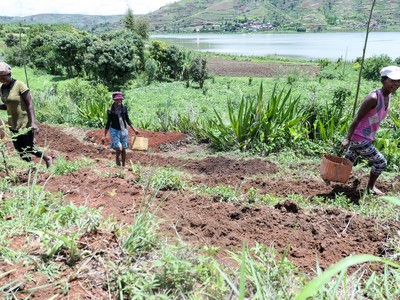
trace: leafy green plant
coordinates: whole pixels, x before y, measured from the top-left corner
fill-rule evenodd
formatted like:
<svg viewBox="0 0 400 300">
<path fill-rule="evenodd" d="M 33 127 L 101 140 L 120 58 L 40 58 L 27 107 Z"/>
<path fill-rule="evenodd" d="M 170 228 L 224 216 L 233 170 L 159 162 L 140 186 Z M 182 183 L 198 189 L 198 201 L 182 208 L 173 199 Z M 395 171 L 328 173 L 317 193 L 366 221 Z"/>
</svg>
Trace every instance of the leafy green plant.
<svg viewBox="0 0 400 300">
<path fill-rule="evenodd" d="M 145 65 L 145 70 L 147 78 L 147 83 L 149 84 L 157 78 L 158 66 L 158 65 L 155 59 L 150 58 L 146 60 Z"/>
<path fill-rule="evenodd" d="M 383 55 L 374 55 L 366 59 L 365 60 L 362 72 L 363 79 L 364 78 L 368 80 L 379 80 L 380 76 L 380 70 L 384 67 L 392 64 L 393 63 L 391 58 L 387 55 L 385 54 L 381 54 Z"/>
<path fill-rule="evenodd" d="M 193 81 L 199 84 L 200 88 L 203 88 L 205 80 L 208 76 L 208 73 L 206 68 L 207 62 L 205 59 L 198 57 L 194 57 L 191 61 L 189 69 L 189 74 Z"/>
<path fill-rule="evenodd" d="M 172 168 L 162 168 L 156 172 L 150 179 L 152 187 L 153 187 L 159 190 L 183 190 L 185 186 L 184 182 L 181 178 L 181 172 L 178 171 Z"/>
<path fill-rule="evenodd" d="M 268 100 L 264 100 L 263 93 L 263 85 L 261 84 L 256 99 L 246 99 L 243 96 L 237 111 L 233 102 L 228 100 L 228 111 L 229 123 L 226 124 L 219 112 L 214 110 L 216 118 L 209 120 L 209 126 L 204 126 L 213 146 L 219 150 L 237 149 L 246 150 L 270 151 L 284 145 L 288 146 L 292 140 L 300 138 L 305 131 L 300 129 L 301 122 L 306 119 L 307 115 L 298 106 L 298 99 L 291 99 L 291 89 L 287 92 L 284 90 L 278 91 L 276 84 L 273 89 L 272 94 Z"/>
<path fill-rule="evenodd" d="M 104 127 L 107 119 L 107 110 L 111 105 L 109 98 L 108 91 L 103 87 L 98 86 L 96 89 L 92 90 L 92 94 L 88 97 L 87 97 L 80 103 L 78 107 L 78 111 L 82 119 L 84 125 L 95 127 Z"/>
<path fill-rule="evenodd" d="M 261 134 L 260 138 L 264 143 L 264 145 L 273 145 L 271 146 L 266 146 L 273 149 L 280 146 L 280 142 L 288 145 L 291 140 L 291 137 L 296 134 L 296 129 L 306 117 L 302 109 L 298 107 L 299 99 L 291 99 L 291 88 L 287 92 L 283 89 L 279 91 L 277 85 L 275 85 L 272 90 L 271 96 L 266 103 L 262 102 L 260 98 L 257 105 L 258 107 L 257 112 L 260 116 L 261 127 L 260 128 Z"/>
<path fill-rule="evenodd" d="M 261 83 L 257 101 L 247 99 L 243 96 L 237 112 L 232 101 L 228 101 L 228 114 L 230 123 L 226 125 L 220 114 L 214 109 L 216 119 L 210 119 L 210 125 L 205 128 L 215 148 L 225 150 L 232 148 L 237 148 L 243 150 L 250 148 L 253 141 L 259 137 L 260 119 L 260 114 L 259 110 L 262 99 L 263 88 Z"/>
<path fill-rule="evenodd" d="M 77 245 L 77 243 L 79 236 L 76 232 L 70 236 L 58 234 L 54 232 L 47 230 L 39 231 L 41 230 L 33 230 L 30 232 L 39 235 L 42 243 L 45 245 L 46 250 L 46 254 L 49 258 L 57 254 L 62 250 L 66 251 L 63 253 L 67 253 L 67 258 L 68 264 L 72 264 L 76 262 L 80 258 L 80 254 Z"/>
<path fill-rule="evenodd" d="M 400 153 L 400 144 L 399 139 L 395 138 L 394 137 L 391 129 L 386 128 L 382 128 L 377 135 L 374 144 L 384 155 L 388 162 L 387 170 L 399 171 Z"/>
<path fill-rule="evenodd" d="M 330 63 L 331 62 L 327 59 L 318 59 L 317 62 L 318 62 L 318 66 L 322 69 L 323 69 L 329 65 Z"/>
<path fill-rule="evenodd" d="M 307 284 L 305 286 L 296 297 L 296 300 L 304 300 L 317 294 L 322 288 L 326 284 L 330 281 L 332 277 L 343 271 L 347 270 L 349 267 L 369 262 L 378 262 L 389 265 L 395 268 L 400 268 L 400 265 L 392 261 L 372 255 L 362 254 L 347 257 L 343 259 L 335 264 L 331 265 L 328 269 L 312 280 Z"/>
<path fill-rule="evenodd" d="M 54 175 L 64 175 L 75 172 L 81 167 L 85 165 L 90 165 L 92 162 L 89 160 L 66 160 L 64 156 L 59 156 L 55 161 L 52 166 L 51 171 Z"/>
<path fill-rule="evenodd" d="M 219 185 L 214 187 L 209 187 L 204 190 L 204 192 L 211 195 L 214 201 L 227 202 L 237 202 L 240 198 L 241 197 L 240 192 L 240 188 L 233 188 L 230 186 Z"/>
<path fill-rule="evenodd" d="M 239 267 L 237 280 L 232 280 L 224 271 L 219 268 L 220 272 L 238 299 L 290 299 L 295 295 L 294 290 L 302 285 L 302 277 L 292 277 L 296 272 L 296 268 L 286 257 L 285 252 L 280 260 L 276 259 L 276 255 L 273 246 L 269 247 L 257 243 L 253 248 L 249 249 L 247 245 L 243 244 L 242 250 L 240 254 L 231 253 L 232 258 L 238 263 Z M 290 278 L 295 280 L 288 280 Z"/>
<path fill-rule="evenodd" d="M 152 203 L 158 191 L 153 189 L 147 199 L 143 197 L 142 201 L 134 220 L 134 224 L 128 228 L 126 235 L 122 243 L 122 248 L 127 254 L 131 255 L 135 255 L 137 257 L 142 254 L 150 251 L 157 246 L 157 234 L 156 234 L 158 223 L 155 218 L 155 214 L 157 210 L 157 208 L 152 212 L 150 212 L 151 203 Z M 148 192 L 150 188 L 150 184 L 148 184 L 145 189 Z"/>
<path fill-rule="evenodd" d="M 333 104 L 327 101 L 323 104 L 318 105 L 314 104 L 306 108 L 307 113 L 310 117 L 308 118 L 307 123 L 310 129 L 309 137 L 314 140 L 331 141 L 329 142 L 335 141 L 338 136 L 342 136 L 346 132 L 350 122 L 350 115 L 343 112 L 343 108 L 344 102 L 347 92 L 340 89 L 336 90 Z"/>
<path fill-rule="evenodd" d="M 256 106 L 255 101 L 248 101 L 243 97 L 238 110 L 237 114 L 232 102 L 228 102 L 228 109 L 230 124 L 226 125 L 216 110 L 215 112 L 216 116 L 216 120 L 212 120 L 212 126 L 208 127 L 213 129 L 213 127 L 219 131 L 218 135 L 213 134 L 213 130 L 208 132 L 215 147 L 224 149 L 226 150 L 232 147 L 241 149 L 242 150 L 247 149 L 253 140 L 257 136 L 260 125 L 257 121 Z"/>
</svg>

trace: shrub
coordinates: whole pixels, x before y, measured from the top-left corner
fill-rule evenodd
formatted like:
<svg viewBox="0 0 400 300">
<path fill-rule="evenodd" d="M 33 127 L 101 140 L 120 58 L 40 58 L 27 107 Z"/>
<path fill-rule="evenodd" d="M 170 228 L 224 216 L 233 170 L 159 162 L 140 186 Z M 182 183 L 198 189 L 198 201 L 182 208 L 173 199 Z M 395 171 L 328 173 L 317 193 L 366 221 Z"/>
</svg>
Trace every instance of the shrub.
<svg viewBox="0 0 400 300">
<path fill-rule="evenodd" d="M 7 47 L 11 47 L 16 46 L 19 44 L 19 40 L 17 36 L 13 34 L 7 34 L 5 38 L 4 37 L 4 41 L 7 46 Z"/>
<path fill-rule="evenodd" d="M 145 65 L 145 70 L 147 77 L 147 81 L 149 85 L 152 81 L 156 79 L 159 67 L 158 69 L 158 66 L 157 61 L 152 58 L 150 58 L 146 60 Z"/>
<path fill-rule="evenodd" d="M 328 66 L 330 62 L 329 60 L 325 58 L 326 59 L 319 59 L 318 62 L 318 66 L 322 69 Z"/>
<path fill-rule="evenodd" d="M 190 76 L 193 80 L 195 82 L 199 83 L 201 89 L 202 87 L 203 89 L 204 82 L 207 77 L 206 62 L 206 60 L 198 57 L 195 57 L 190 64 L 190 68 L 189 70 Z"/>
<path fill-rule="evenodd" d="M 367 79 L 368 80 L 374 80 L 379 81 L 380 79 L 380 70 L 384 67 L 393 64 L 393 62 L 391 58 L 387 55 L 385 54 L 381 54 L 383 55 L 377 56 L 376 55 L 366 59 L 364 62 L 364 67 L 362 73 L 363 78 Z"/>
</svg>

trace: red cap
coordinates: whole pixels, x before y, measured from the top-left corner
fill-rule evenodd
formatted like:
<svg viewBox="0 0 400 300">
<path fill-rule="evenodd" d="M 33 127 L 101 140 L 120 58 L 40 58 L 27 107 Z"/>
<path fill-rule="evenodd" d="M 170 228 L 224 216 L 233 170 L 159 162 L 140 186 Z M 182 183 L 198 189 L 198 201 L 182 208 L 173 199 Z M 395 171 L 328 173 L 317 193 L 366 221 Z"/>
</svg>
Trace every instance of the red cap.
<svg viewBox="0 0 400 300">
<path fill-rule="evenodd" d="M 124 96 L 122 92 L 117 91 L 112 94 L 112 98 L 113 100 L 117 100 L 122 99 L 120 100 L 124 99 Z"/>
</svg>

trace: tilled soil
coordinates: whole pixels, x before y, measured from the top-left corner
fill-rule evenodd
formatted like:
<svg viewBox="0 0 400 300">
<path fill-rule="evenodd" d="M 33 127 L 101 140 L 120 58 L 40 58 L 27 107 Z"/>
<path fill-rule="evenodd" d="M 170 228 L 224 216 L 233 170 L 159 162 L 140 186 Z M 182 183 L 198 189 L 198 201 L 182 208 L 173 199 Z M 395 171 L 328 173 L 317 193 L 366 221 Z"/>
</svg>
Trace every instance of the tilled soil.
<svg viewBox="0 0 400 300">
<path fill-rule="evenodd" d="M 216 57 L 207 57 L 207 67 L 209 75 L 224 76 L 249 77 L 274 77 L 278 76 L 283 77 L 290 75 L 301 75 L 309 77 L 315 77 L 320 68 L 316 66 L 301 64 L 279 63 L 269 62 L 269 63 L 240 60 L 228 59 Z"/>
<path fill-rule="evenodd" d="M 228 185 L 235 187 L 245 194 L 250 188 L 264 194 L 282 197 L 286 199 L 273 207 L 265 205 L 250 206 L 240 203 L 227 203 L 218 198 L 196 193 L 188 188 L 182 191 L 164 190 L 157 194 L 155 206 L 159 205 L 157 215 L 161 221 L 161 232 L 172 237 L 178 233 L 182 239 L 193 245 L 211 245 L 229 249 L 239 249 L 245 241 L 250 246 L 258 243 L 273 245 L 280 254 L 287 250 L 287 257 L 304 272 L 314 274 L 317 258 L 321 267 L 325 268 L 351 254 L 365 253 L 379 255 L 384 254 L 387 238 L 395 234 L 398 224 L 382 224 L 371 218 L 362 217 L 351 212 L 335 208 L 301 208 L 289 195 L 298 194 L 310 199 L 316 195 L 329 200 L 342 192 L 357 204 L 362 192 L 358 187 L 365 185 L 366 176 L 351 177 L 348 184 L 328 185 L 318 176 L 294 177 L 278 177 L 279 166 L 265 158 L 237 159 L 221 156 L 207 156 L 203 159 L 185 158 L 196 151 L 201 151 L 202 147 L 188 144 L 183 133 L 159 133 L 140 130 L 140 135 L 149 138 L 150 149 L 145 152 L 128 151 L 127 160 L 144 167 L 151 166 L 173 167 L 182 170 L 187 176 L 188 184 L 209 186 Z M 113 165 L 114 151 L 99 143 L 104 130 L 87 132 L 85 142 L 56 127 L 41 125 L 41 132 L 37 138 L 37 145 L 50 145 L 48 153 L 56 159 L 61 155 L 71 160 L 89 157 L 96 161 L 95 166 L 62 176 L 52 176 L 46 171 L 41 172 L 37 184 L 44 185 L 46 190 L 63 193 L 66 203 L 71 201 L 76 205 L 82 205 L 102 209 L 103 216 L 112 216 L 121 223 L 132 224 L 145 192 L 142 186 L 136 183 L 134 172 L 128 167 L 123 170 Z M 115 238 L 99 231 L 83 238 L 82 245 L 94 252 L 104 251 L 117 245 Z M 106 295 L 105 291 L 95 289 L 96 278 L 71 279 L 71 293 L 78 297 L 90 293 L 101 298 Z M 395 182 L 389 183 L 382 182 L 379 187 L 386 192 L 398 190 L 400 186 L 398 177 Z M 18 272 L 5 277 L 8 281 L 31 271 L 28 267 L 17 266 Z M 0 273 L 17 267 L 3 262 L 0 266 Z M 27 174 L 20 174 L 20 185 L 28 181 Z M 15 240 L 15 247 L 23 247 L 24 241 Z M 56 292 L 53 287 L 46 291 L 49 295 Z M 97 271 L 102 272 L 100 266 L 89 266 Z M 307 168 L 317 171 L 318 166 L 307 166 Z M 30 281 L 27 286 L 35 286 L 38 282 Z M 66 279 L 71 274 L 64 274 Z M 38 292 L 37 297 L 44 296 Z"/>
</svg>

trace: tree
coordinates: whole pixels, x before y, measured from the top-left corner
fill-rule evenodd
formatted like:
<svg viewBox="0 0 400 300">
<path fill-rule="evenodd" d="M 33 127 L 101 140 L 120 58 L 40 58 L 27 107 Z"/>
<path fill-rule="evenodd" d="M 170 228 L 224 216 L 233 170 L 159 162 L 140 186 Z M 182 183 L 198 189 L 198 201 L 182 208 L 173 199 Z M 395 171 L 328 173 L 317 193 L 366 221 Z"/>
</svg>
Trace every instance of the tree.
<svg viewBox="0 0 400 300">
<path fill-rule="evenodd" d="M 61 75 L 62 71 L 62 68 L 55 57 L 54 46 L 52 43 L 53 39 L 53 35 L 49 32 L 43 31 L 45 32 L 39 33 L 33 37 L 29 37 L 26 49 L 26 56 L 28 64 L 29 65 L 38 69 L 44 70 L 50 74 L 55 75 Z"/>
<path fill-rule="evenodd" d="M 183 54 L 178 47 L 174 46 L 170 46 L 164 42 L 158 41 L 153 41 L 151 45 L 150 52 L 150 57 L 158 61 L 159 65 L 159 79 L 180 79 L 182 74 L 183 66 Z"/>
<path fill-rule="evenodd" d="M 4 41 L 7 47 L 11 47 L 16 46 L 19 44 L 19 40 L 17 36 L 13 34 L 7 34 L 5 38 L 4 37 Z"/>
<path fill-rule="evenodd" d="M 88 38 L 88 35 L 82 32 L 62 32 L 56 35 L 55 34 L 53 41 L 55 57 L 58 63 L 64 67 L 66 71 L 69 78 L 73 78 L 75 74 L 76 76 L 82 73 L 84 65 L 84 56 L 86 52 L 86 48 L 91 44 L 91 38 Z"/>
<path fill-rule="evenodd" d="M 135 17 L 131 8 L 128 8 L 126 15 L 123 17 L 122 21 L 124 28 L 125 28 L 133 32 L 135 32 L 136 25 L 136 21 Z"/>
<path fill-rule="evenodd" d="M 142 17 L 137 19 L 135 27 L 135 31 L 138 35 L 144 39 L 148 39 L 149 37 L 150 27 L 150 23 L 148 18 Z"/>
<path fill-rule="evenodd" d="M 142 38 L 145 39 L 149 39 L 150 25 L 148 18 L 142 17 L 136 19 L 133 13 L 132 9 L 129 8 L 127 12 L 122 21 L 123 23 L 124 28 L 138 35 Z"/>
<path fill-rule="evenodd" d="M 192 61 L 190 65 L 190 75 L 194 82 L 200 83 L 199 84 L 201 89 L 202 87 L 203 89 L 204 82 L 208 75 L 206 68 L 206 63 L 208 62 L 204 59 L 199 57 L 195 57 Z"/>
<path fill-rule="evenodd" d="M 85 69 L 91 77 L 102 82 L 109 87 L 116 87 L 122 85 L 142 70 L 142 64 L 141 57 L 143 57 L 143 42 L 135 35 L 127 31 L 121 31 L 101 35 L 99 38 L 94 40 L 93 44 L 89 47 L 85 57 Z"/>
<path fill-rule="evenodd" d="M 66 72 L 70 78 L 74 75 L 74 69 L 77 74 L 81 73 L 83 65 L 83 57 L 90 40 L 89 34 L 79 31 L 73 27 L 68 25 L 56 25 L 52 26 L 40 24 L 32 26 L 26 34 L 27 44 L 24 55 L 28 64 L 39 69 L 46 70 L 49 74 L 56 75 L 60 75 Z"/>
</svg>

